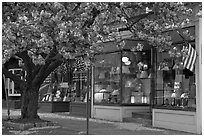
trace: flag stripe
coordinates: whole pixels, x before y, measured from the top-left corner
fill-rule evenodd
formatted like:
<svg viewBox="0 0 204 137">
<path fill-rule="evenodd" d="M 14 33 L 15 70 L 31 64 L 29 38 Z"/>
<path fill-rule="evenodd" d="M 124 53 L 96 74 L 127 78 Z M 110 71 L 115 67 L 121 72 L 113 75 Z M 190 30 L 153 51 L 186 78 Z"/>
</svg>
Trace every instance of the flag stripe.
<svg viewBox="0 0 204 137">
<path fill-rule="evenodd" d="M 189 62 L 189 57 L 190 53 L 189 55 L 190 51 L 188 46 L 188 50 L 187 55 L 188 56 L 184 57 L 184 67 L 188 66 L 187 65 L 188 60 Z"/>
<path fill-rule="evenodd" d="M 188 54 L 188 58 L 185 60 L 187 60 L 186 63 L 186 68 L 190 69 L 192 62 L 193 51 L 191 50 L 193 50 L 189 44 L 188 51 L 189 51 Z"/>
<path fill-rule="evenodd" d="M 194 50 L 191 46 L 190 44 L 189 46 L 189 51 L 188 58 L 186 64 L 186 68 L 192 71 L 191 67 L 192 69 L 194 64 L 193 61 L 194 51 L 192 50 Z"/>
<path fill-rule="evenodd" d="M 194 66 L 196 59 L 197 53 L 196 55 L 196 50 L 194 50 L 194 49 L 190 44 L 189 42 L 188 47 L 188 51 L 187 56 L 183 58 L 184 66 L 186 68 L 192 71 L 193 71 L 194 67 Z"/>
<path fill-rule="evenodd" d="M 192 53 L 194 53 L 194 55 L 192 59 L 192 64 L 190 68 L 191 71 L 193 71 L 194 66 L 196 59 L 196 51 Z"/>
</svg>

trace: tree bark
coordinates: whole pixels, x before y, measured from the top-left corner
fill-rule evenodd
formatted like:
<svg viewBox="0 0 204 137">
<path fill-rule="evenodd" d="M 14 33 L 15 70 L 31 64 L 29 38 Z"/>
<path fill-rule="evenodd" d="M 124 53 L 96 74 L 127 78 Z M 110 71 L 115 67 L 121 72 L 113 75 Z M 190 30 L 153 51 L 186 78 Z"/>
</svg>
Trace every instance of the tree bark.
<svg viewBox="0 0 204 137">
<path fill-rule="evenodd" d="M 37 113 L 38 107 L 38 98 L 39 90 L 40 86 L 38 85 L 28 85 L 26 89 L 24 90 L 22 94 L 21 115 L 21 119 L 39 119 L 39 117 Z"/>
</svg>

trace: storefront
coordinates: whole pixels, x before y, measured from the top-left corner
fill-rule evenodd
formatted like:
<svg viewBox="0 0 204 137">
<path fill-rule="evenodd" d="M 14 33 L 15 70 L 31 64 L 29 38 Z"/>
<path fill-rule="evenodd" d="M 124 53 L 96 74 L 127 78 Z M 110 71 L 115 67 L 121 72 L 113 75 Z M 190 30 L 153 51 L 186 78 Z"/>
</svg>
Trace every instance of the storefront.
<svg viewBox="0 0 204 137">
<path fill-rule="evenodd" d="M 126 38 L 122 47 L 117 47 L 114 42 L 107 42 L 103 43 L 104 47 L 102 52 L 95 55 L 94 64 L 91 69 L 91 89 L 89 93 L 91 97 L 91 105 L 88 107 L 92 118 L 102 119 L 114 121 L 122 121 L 126 118 L 131 117 L 133 112 L 148 112 L 152 113 L 152 123 L 154 127 L 158 127 L 184 131 L 195 133 L 201 133 L 202 126 L 201 119 L 201 70 L 201 20 L 194 25 L 182 29 L 183 32 L 188 31 L 194 38 L 186 39 L 197 52 L 197 57 L 195 65 L 195 69 L 191 71 L 183 67 L 181 62 L 182 58 L 176 58 L 171 56 L 168 51 L 160 53 L 150 45 L 145 42 Z M 66 107 L 69 107 L 70 114 L 77 115 L 86 116 L 87 87 L 87 72 L 84 68 L 83 63 L 83 57 L 74 60 L 74 65 L 68 64 L 75 67 L 66 67 L 70 68 L 68 75 L 67 87 L 64 90 L 64 94 L 62 102 L 67 102 Z M 172 50 L 181 50 L 184 44 L 183 40 L 176 31 L 170 31 L 175 48 Z M 131 47 L 135 47 L 141 44 L 141 48 L 133 51 Z M 78 65 L 82 63 L 82 67 Z"/>
<path fill-rule="evenodd" d="M 124 39 L 124 44 L 123 48 L 118 49 L 114 42 L 102 43 L 105 45 L 102 53 L 95 55 L 95 61 L 93 69 L 93 102 L 92 117 L 100 119 L 104 119 L 114 121 L 123 121 L 123 119 L 128 117 L 132 117 L 132 112 L 150 112 L 150 98 L 151 94 L 152 74 L 152 50 L 151 46 L 143 41 L 139 41 L 130 39 Z M 141 44 L 141 49 L 134 51 L 133 52 L 131 48 L 138 44 Z"/>
<path fill-rule="evenodd" d="M 132 117 L 132 112 L 152 112 L 152 123 L 154 127 L 158 127 L 201 134 L 202 125 L 201 118 L 202 120 L 201 105 L 201 80 L 202 82 L 201 73 L 201 29 L 201 19 L 193 25 L 181 29 L 179 33 L 186 34 L 185 38 L 197 52 L 197 57 L 193 71 L 191 71 L 183 66 L 182 61 L 182 55 L 180 58 L 171 56 L 170 51 L 160 53 L 150 46 L 141 41 L 125 39 L 125 45 L 121 50 L 114 49 L 114 43 L 108 42 L 103 44 L 107 46 L 102 53 L 95 56 L 96 62 L 93 71 L 93 78 L 92 113 L 92 117 L 100 119 L 104 119 L 114 121 L 122 121 L 128 117 Z M 174 47 L 172 51 L 181 50 L 185 44 L 183 40 L 176 31 L 168 31 L 172 37 Z M 143 44 L 145 48 L 140 51 L 131 51 L 131 46 L 134 46 L 139 43 Z"/>
<path fill-rule="evenodd" d="M 188 33 L 196 39 L 194 39 L 189 37 L 185 37 L 185 38 L 197 52 L 197 56 L 195 64 L 193 65 L 194 69 L 191 71 L 185 67 L 182 61 L 182 57 L 178 58 L 173 57 L 167 52 L 159 53 L 155 56 L 157 61 L 155 77 L 155 87 L 154 98 L 153 100 L 154 104 L 152 114 L 153 126 L 156 127 L 166 128 L 170 129 L 183 131 L 200 134 L 201 132 L 202 121 L 201 112 L 201 51 L 201 22 L 197 21 L 196 25 L 183 28 L 181 33 L 190 32 Z M 172 30 L 171 34 L 175 44 L 175 48 L 173 49 L 176 53 L 176 50 L 181 50 L 185 44 L 181 38 L 176 31 L 174 33 Z"/>
</svg>

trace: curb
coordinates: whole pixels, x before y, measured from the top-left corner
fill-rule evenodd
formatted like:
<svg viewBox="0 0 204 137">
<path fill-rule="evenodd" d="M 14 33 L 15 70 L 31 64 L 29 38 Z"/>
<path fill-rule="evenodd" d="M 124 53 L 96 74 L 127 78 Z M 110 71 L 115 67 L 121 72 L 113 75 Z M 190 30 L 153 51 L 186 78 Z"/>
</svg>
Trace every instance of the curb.
<svg viewBox="0 0 204 137">
<path fill-rule="evenodd" d="M 36 127 L 40 127 L 53 126 L 57 124 L 53 122 L 48 121 L 50 122 L 42 122 L 28 123 L 20 123 L 8 121 L 3 121 L 5 122 L 2 122 L 4 126 L 10 128 L 11 127 L 17 130 L 25 130 Z"/>
</svg>

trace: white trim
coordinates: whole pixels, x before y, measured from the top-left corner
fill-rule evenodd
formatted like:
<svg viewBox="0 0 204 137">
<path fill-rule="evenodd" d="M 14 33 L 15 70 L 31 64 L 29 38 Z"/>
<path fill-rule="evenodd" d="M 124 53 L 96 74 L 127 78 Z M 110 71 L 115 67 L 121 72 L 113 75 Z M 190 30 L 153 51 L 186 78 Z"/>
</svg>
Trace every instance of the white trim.
<svg viewBox="0 0 204 137">
<path fill-rule="evenodd" d="M 102 119 L 112 121 L 116 121 L 123 122 L 123 119 L 126 118 L 131 118 L 132 116 L 132 112 L 149 112 L 149 106 L 106 106 L 94 105 L 93 108 L 93 113 L 94 111 L 93 118 L 100 119 Z"/>
<path fill-rule="evenodd" d="M 182 131 L 193 133 L 197 133 L 196 120 L 196 112 L 186 111 L 177 110 L 159 109 L 153 108 L 153 127 L 157 127 Z"/>
<path fill-rule="evenodd" d="M 202 133 L 202 82 L 201 84 L 202 80 L 202 61 L 201 63 L 202 59 L 202 21 L 200 17 L 195 23 L 196 24 L 195 37 L 195 44 L 196 48 L 195 48 L 197 52 L 198 56 L 195 64 L 195 71 L 196 79 L 195 77 L 196 91 L 196 125 L 197 133 L 200 134 Z"/>
</svg>

